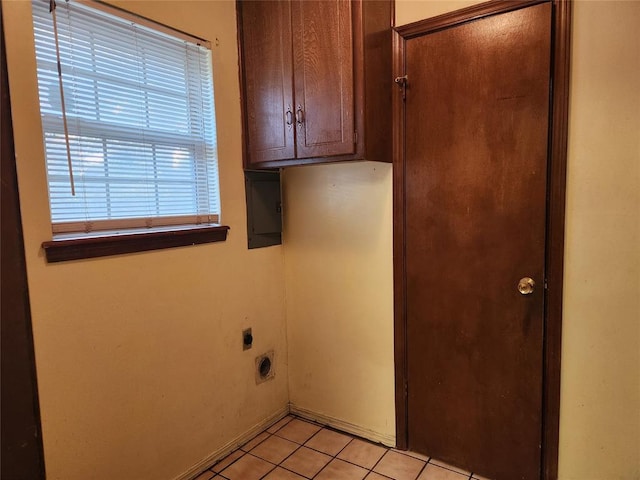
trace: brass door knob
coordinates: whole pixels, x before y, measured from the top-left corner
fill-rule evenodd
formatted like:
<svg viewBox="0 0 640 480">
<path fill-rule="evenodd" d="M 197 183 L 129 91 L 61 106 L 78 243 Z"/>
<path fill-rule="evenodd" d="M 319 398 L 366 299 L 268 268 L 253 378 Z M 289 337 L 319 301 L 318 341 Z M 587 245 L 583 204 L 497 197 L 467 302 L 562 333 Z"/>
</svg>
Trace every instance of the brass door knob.
<svg viewBox="0 0 640 480">
<path fill-rule="evenodd" d="M 532 278 L 528 277 L 523 277 L 519 282 L 517 287 L 519 292 L 523 295 L 529 295 L 533 293 L 535 288 L 535 282 Z"/>
</svg>

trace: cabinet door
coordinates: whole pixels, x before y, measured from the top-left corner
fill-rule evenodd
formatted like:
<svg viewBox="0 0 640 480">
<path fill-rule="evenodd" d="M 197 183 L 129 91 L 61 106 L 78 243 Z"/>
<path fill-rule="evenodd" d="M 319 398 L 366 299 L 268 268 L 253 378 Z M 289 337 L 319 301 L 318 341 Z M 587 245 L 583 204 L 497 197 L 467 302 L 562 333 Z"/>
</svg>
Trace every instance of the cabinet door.
<svg viewBox="0 0 640 480">
<path fill-rule="evenodd" d="M 291 3 L 287 1 L 241 1 L 244 78 L 246 143 L 248 150 L 247 167 L 263 162 L 295 158 L 295 116 L 293 98 L 292 48 L 291 25 Z"/>
<path fill-rule="evenodd" d="M 292 14 L 295 84 L 296 133 L 297 157 L 302 158 L 350 154 L 355 152 L 353 58 L 351 10 L 351 2 L 345 0 L 329 1 L 298 0 L 292 2 Z"/>
</svg>

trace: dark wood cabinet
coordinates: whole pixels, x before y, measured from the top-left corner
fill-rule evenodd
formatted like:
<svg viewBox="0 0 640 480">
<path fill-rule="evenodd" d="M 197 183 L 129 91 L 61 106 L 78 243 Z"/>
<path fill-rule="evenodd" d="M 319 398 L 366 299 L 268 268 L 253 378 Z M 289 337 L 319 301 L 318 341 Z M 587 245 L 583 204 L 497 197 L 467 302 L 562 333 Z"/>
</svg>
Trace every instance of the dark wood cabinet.
<svg viewBox="0 0 640 480">
<path fill-rule="evenodd" d="M 282 1 L 251 1 L 242 6 L 242 54 L 241 69 L 244 81 L 243 90 L 244 136 L 248 154 L 256 163 L 280 160 L 295 157 L 293 85 L 293 59 L 291 33 L 291 3 Z"/>
<path fill-rule="evenodd" d="M 258 169 L 313 163 L 353 160 L 391 161 L 391 25 L 392 5 L 389 0 L 296 0 L 254 1 L 238 1 L 238 15 L 241 68 L 245 168 Z"/>
</svg>

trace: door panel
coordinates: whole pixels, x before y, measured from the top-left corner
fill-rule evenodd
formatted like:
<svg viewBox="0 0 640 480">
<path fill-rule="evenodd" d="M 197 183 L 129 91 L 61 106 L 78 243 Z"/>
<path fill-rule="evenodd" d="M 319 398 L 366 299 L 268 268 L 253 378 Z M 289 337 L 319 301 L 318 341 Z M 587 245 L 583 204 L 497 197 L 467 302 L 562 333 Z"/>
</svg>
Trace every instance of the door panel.
<svg viewBox="0 0 640 480">
<path fill-rule="evenodd" d="M 296 110 L 300 109 L 299 117 L 301 121 L 297 128 L 297 158 L 350 154 L 355 152 L 353 104 L 354 100 L 352 33 L 351 16 L 351 2 L 345 1 L 330 2 L 305 0 L 292 2 L 295 74 L 295 94 Z"/>
<path fill-rule="evenodd" d="M 551 4 L 541 4 L 412 38 L 406 41 L 405 171 L 404 175 L 405 207 L 408 413 L 408 447 L 497 480 L 540 479 L 541 458 L 544 278 L 551 23 Z M 516 288 L 521 277 L 532 277 L 537 285 L 532 295 L 521 295 Z"/>
<path fill-rule="evenodd" d="M 240 3 L 242 9 L 243 58 L 245 85 L 245 101 L 252 107 L 245 110 L 249 114 L 246 119 L 248 136 L 249 161 L 252 165 L 262 162 L 295 158 L 293 83 L 293 62 L 291 28 L 291 3 L 287 1 L 244 1 Z"/>
</svg>

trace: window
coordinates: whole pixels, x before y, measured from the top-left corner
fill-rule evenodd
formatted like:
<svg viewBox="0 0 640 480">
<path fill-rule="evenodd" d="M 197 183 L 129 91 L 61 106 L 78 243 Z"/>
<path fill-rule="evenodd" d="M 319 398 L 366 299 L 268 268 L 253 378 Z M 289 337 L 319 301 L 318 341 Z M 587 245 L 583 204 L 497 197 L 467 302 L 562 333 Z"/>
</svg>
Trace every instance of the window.
<svg viewBox="0 0 640 480">
<path fill-rule="evenodd" d="M 102 4 L 59 0 L 54 11 L 49 12 L 49 0 L 33 0 L 33 12 L 41 114 L 44 138 L 53 234 L 83 234 L 88 232 L 177 225 L 211 224 L 219 221 L 218 177 L 211 56 L 206 42 L 152 23 L 117 11 L 115 15 Z"/>
</svg>

